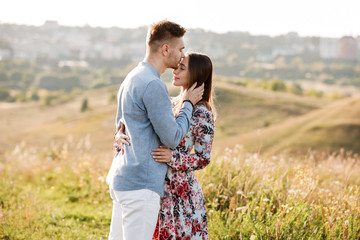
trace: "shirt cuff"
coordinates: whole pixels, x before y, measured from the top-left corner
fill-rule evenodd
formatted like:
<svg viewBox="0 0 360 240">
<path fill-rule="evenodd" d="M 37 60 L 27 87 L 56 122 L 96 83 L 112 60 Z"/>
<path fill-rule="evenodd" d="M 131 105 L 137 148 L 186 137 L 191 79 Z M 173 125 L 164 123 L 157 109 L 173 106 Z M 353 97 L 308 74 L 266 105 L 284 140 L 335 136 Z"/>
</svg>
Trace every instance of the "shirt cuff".
<svg viewBox="0 0 360 240">
<path fill-rule="evenodd" d="M 185 100 L 183 101 L 184 105 L 187 103 L 191 105 L 192 109 L 194 109 L 194 106 L 190 100 Z"/>
</svg>

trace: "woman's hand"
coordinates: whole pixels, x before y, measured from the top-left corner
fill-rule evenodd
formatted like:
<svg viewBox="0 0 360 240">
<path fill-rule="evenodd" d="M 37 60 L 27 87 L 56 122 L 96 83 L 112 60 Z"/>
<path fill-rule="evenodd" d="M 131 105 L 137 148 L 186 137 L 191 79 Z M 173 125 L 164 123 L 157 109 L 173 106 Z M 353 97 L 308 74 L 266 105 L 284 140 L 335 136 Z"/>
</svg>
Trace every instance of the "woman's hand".
<svg viewBox="0 0 360 240">
<path fill-rule="evenodd" d="M 160 146 L 160 147 L 153 150 L 152 154 L 154 159 L 158 162 L 163 163 L 167 163 L 171 161 L 172 155 L 172 151 L 168 148 L 163 145 Z"/>
<path fill-rule="evenodd" d="M 124 125 L 122 125 L 120 130 L 115 134 L 114 139 L 114 147 L 117 152 L 122 151 L 120 152 L 124 153 L 124 144 L 129 145 L 131 144 L 129 142 L 130 138 L 125 133 L 124 135 L 125 130 Z"/>
</svg>

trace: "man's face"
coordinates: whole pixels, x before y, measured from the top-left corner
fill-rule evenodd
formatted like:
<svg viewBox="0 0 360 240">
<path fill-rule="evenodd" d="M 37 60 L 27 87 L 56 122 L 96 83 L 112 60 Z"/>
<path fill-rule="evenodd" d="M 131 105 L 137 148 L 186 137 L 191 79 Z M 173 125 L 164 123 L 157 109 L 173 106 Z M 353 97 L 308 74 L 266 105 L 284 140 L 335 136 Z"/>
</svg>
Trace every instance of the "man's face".
<svg viewBox="0 0 360 240">
<path fill-rule="evenodd" d="M 185 48 L 183 39 L 182 37 L 180 38 L 176 38 L 172 40 L 171 44 L 169 44 L 169 54 L 167 60 L 167 67 L 170 68 L 174 69 L 178 68 L 178 66 L 180 62 L 185 56 L 183 52 L 184 48 Z"/>
</svg>

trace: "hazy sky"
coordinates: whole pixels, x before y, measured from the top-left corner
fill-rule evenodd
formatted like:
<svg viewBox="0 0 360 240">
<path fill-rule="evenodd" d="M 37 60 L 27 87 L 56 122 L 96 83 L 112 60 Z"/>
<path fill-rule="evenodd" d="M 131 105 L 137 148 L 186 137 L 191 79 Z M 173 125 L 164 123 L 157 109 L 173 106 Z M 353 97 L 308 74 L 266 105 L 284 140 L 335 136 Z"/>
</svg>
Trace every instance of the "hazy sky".
<svg viewBox="0 0 360 240">
<path fill-rule="evenodd" d="M 340 37 L 344 35 L 360 36 L 360 0 L 245 0 L 182 0 L 178 1 L 164 0 L 146 0 L 142 1 L 136 0 L 103 0 L 99 1 L 87 0 L 0 0 L 0 23 L 14 23 L 32 25 L 41 25 L 47 20 L 57 20 L 61 25 L 78 26 L 88 25 L 95 26 L 110 27 L 114 26 L 130 28 L 147 25 L 151 23 L 165 18 L 178 23 L 187 28 L 200 28 L 217 32 L 236 31 L 247 31 L 253 34 L 279 35 L 292 31 L 296 31 L 302 36 Z"/>
</svg>

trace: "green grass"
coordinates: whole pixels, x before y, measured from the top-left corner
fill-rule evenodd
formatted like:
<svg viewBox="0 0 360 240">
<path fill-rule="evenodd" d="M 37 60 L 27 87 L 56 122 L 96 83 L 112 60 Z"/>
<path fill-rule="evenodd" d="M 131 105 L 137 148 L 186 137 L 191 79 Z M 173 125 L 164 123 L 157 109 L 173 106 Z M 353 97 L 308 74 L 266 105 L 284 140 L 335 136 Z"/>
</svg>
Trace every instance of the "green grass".
<svg viewBox="0 0 360 240">
<path fill-rule="evenodd" d="M 59 167 L 31 174 L 31 176 L 21 177 L 21 174 L 30 174 L 29 172 L 15 171 L 17 175 L 3 177 L 0 184 L 1 188 L 0 194 L 2 199 L 0 237 L 2 239 L 99 239 L 107 235 L 111 217 L 111 202 L 107 195 L 106 187 L 102 183 L 98 184 L 92 180 L 89 171 L 74 172 L 72 168 L 64 166 L 60 163 Z"/>
<path fill-rule="evenodd" d="M 197 177 L 201 183 L 206 200 L 210 239 L 360 239 L 360 208 L 359 204 L 360 192 L 360 178 L 357 174 L 360 170 L 360 157 L 341 153 L 326 155 L 311 155 L 294 159 L 281 156 L 268 158 L 248 153 L 239 147 L 229 150 L 220 156 L 213 156 L 211 164 L 203 170 L 196 172 Z M 91 146 L 90 150 L 84 151 L 84 146 L 70 146 L 65 140 L 62 145 L 34 148 L 24 145 L 20 146 L 13 152 L 8 154 L 0 166 L 0 239 L 106 239 L 110 227 L 112 203 L 104 180 L 110 163 L 111 155 L 96 150 L 96 146 Z"/>
</svg>

